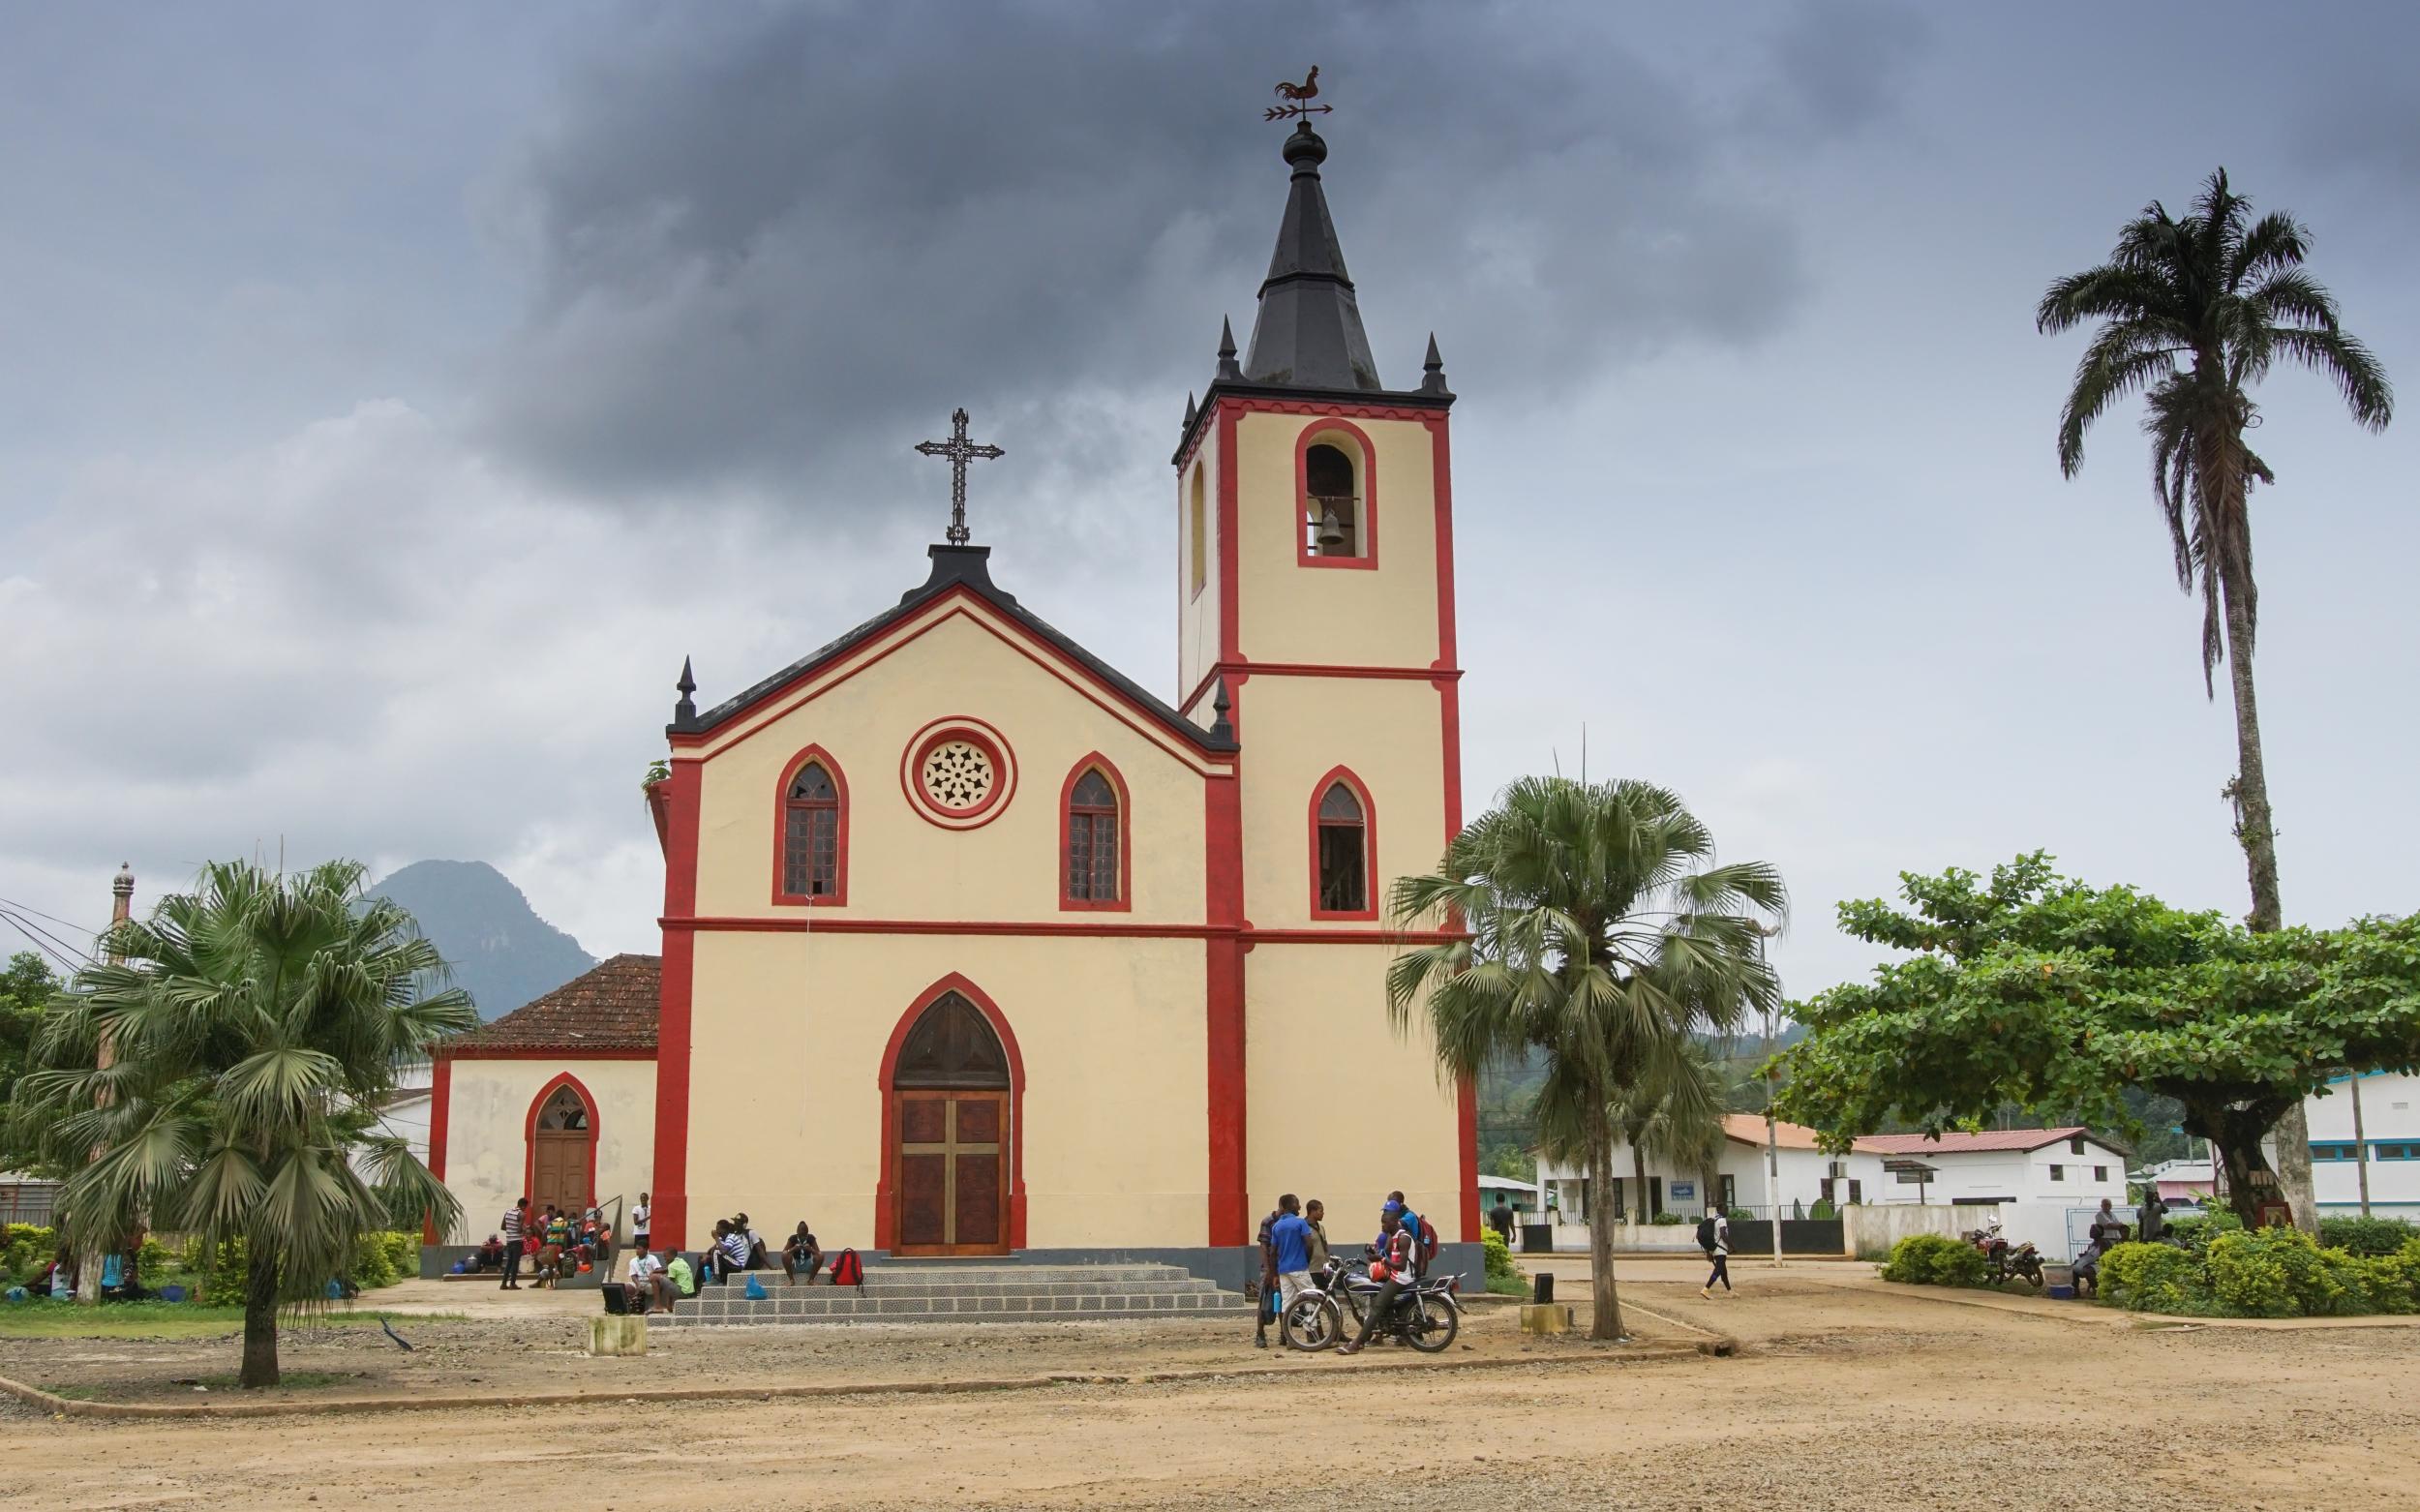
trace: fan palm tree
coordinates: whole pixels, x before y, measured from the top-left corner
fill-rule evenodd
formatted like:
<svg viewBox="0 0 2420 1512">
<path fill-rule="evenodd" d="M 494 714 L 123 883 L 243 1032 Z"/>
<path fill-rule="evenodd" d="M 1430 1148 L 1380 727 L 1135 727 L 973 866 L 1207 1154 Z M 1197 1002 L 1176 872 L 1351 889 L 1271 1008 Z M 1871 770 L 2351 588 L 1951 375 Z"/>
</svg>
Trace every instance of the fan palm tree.
<svg viewBox="0 0 2420 1512">
<path fill-rule="evenodd" d="M 374 1133 L 378 1110 L 404 1067 L 424 1057 L 434 1041 L 477 1022 L 472 1003 L 460 989 L 421 990 L 444 966 L 401 907 L 362 893 L 363 867 L 342 861 L 287 877 L 246 862 L 210 864 L 194 893 L 166 896 L 149 920 L 118 925 L 107 938 L 109 960 L 83 968 L 45 1017 L 35 1047 L 38 1066 L 16 1087 L 15 1115 L 54 1161 L 75 1169 L 58 1197 L 61 1237 L 82 1254 L 115 1249 L 151 1222 L 217 1243 L 240 1238 L 247 1251 L 242 1386 L 278 1383 L 277 1312 L 324 1299 L 326 1284 L 350 1266 L 363 1234 L 434 1214 L 441 1225 L 454 1217 L 455 1202 L 402 1139 Z"/>
<path fill-rule="evenodd" d="M 1702 1042 L 1692 1038 L 1658 1074 L 1622 1089 L 1614 1101 L 1614 1129 L 1632 1154 L 1634 1190 L 1640 1207 L 1634 1222 L 1647 1222 L 1648 1164 L 1650 1159 L 1671 1170 L 1700 1174 L 1710 1201 L 1717 1184 L 1713 1180 L 1722 1151 L 1725 1090 L 1720 1073 Z M 1583 1164 L 1587 1158 L 1584 1132 L 1574 1127 L 1554 1131 L 1559 1137 L 1542 1137 L 1541 1148 L 1548 1158 L 1561 1164 Z"/>
<path fill-rule="evenodd" d="M 2244 440 L 2260 416 L 2248 392 L 2281 360 L 2315 371 L 2335 384 L 2356 423 L 2376 432 L 2391 419 L 2393 395 L 2383 369 L 2365 346 L 2343 329 L 2333 296 L 2304 269 L 2311 233 L 2287 213 L 2272 212 L 2254 220 L 2250 201 L 2232 193 L 2223 168 L 2212 175 L 2185 217 L 2175 218 L 2157 200 L 2124 227 L 2109 261 L 2053 282 L 2039 304 L 2037 329 L 2048 334 L 2098 321 L 2097 332 L 2078 365 L 2059 424 L 2058 456 L 2063 474 L 2072 477 L 2082 466 L 2084 435 L 2094 421 L 2137 392 L 2144 396 L 2155 495 L 2170 532 L 2179 586 L 2204 603 L 2201 648 L 2206 692 L 2215 699 L 2215 669 L 2223 658 L 2230 669 L 2239 766 L 2224 790 L 2247 861 L 2252 905 L 2246 923 L 2255 932 L 2277 929 L 2282 920 L 2273 815 L 2262 754 L 2253 668 L 2257 617 L 2249 503 L 2254 484 L 2275 484 L 2274 471 Z M 2307 1134 L 2299 1103 L 2278 1125 L 2282 1172 L 2302 1226 L 2314 1226 Z"/>
<path fill-rule="evenodd" d="M 1523 779 L 1451 841 L 1435 873 L 1398 879 L 1390 891 L 1390 915 L 1397 928 L 1444 927 L 1456 937 L 1405 952 L 1391 964 L 1386 982 L 1390 1013 L 1401 1030 L 1422 1010 L 1442 1070 L 1471 1076 L 1494 1056 L 1536 1048 L 1546 1064 L 1535 1103 L 1542 1143 L 1584 1152 L 1593 1192 L 1610 1193 L 1620 1110 L 1639 1088 L 1680 1086 L 1693 1033 L 1734 1029 L 1746 1013 L 1778 1002 L 1777 982 L 1762 958 L 1758 919 L 1784 917 L 1787 893 L 1774 868 L 1757 862 L 1715 865 L 1712 836 L 1672 792 L 1638 780 L 1589 784 L 1555 776 Z M 1601 1199 L 1589 1203 L 1595 1338 L 1614 1340 L 1622 1334 L 1613 1262 L 1611 1204 Z"/>
</svg>

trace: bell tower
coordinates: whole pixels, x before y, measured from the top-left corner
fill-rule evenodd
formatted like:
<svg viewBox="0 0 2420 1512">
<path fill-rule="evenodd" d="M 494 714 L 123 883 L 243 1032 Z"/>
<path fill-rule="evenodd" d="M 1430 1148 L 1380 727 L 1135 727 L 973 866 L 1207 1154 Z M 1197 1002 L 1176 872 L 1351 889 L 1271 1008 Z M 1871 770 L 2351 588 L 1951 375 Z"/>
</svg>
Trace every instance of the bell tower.
<svg viewBox="0 0 2420 1512">
<path fill-rule="evenodd" d="M 1329 148 L 1306 119 L 1283 141 L 1288 194 L 1248 345 L 1239 357 L 1231 327 L 1223 328 L 1214 377 L 1199 401 L 1190 399 L 1176 454 L 1180 686 L 1185 713 L 1204 726 L 1229 724 L 1242 751 L 1231 798 L 1211 797 L 1211 917 L 1238 924 L 1233 1022 L 1223 1022 L 1215 979 L 1211 1021 L 1214 1100 L 1223 1055 L 1249 1069 L 1249 1126 L 1257 1131 L 1366 1094 L 1387 1096 L 1435 1060 L 1422 1036 L 1400 1042 L 1405 1064 L 1343 1069 L 1325 1054 L 1289 1069 L 1281 1046 L 1302 1031 L 1300 1004 L 1325 1003 L 1351 1044 L 1384 1039 L 1385 894 L 1394 878 L 1432 869 L 1462 820 L 1449 437 L 1450 393 L 1433 336 L 1416 385 L 1389 389 L 1374 357 L 1320 178 Z M 1475 1096 L 1466 1086 L 1441 1108 L 1444 1144 L 1426 1155 L 1461 1171 L 1459 1190 L 1427 1196 L 1440 1230 L 1476 1239 Z M 1242 1150 L 1243 1186 L 1261 1200 L 1314 1180 L 1314 1172 L 1263 1170 Z M 1213 1230 L 1240 1229 L 1248 1215 L 1243 1193 L 1223 1194 L 1214 1169 Z M 1350 1191 L 1366 1173 L 1338 1169 L 1325 1185 Z"/>
</svg>

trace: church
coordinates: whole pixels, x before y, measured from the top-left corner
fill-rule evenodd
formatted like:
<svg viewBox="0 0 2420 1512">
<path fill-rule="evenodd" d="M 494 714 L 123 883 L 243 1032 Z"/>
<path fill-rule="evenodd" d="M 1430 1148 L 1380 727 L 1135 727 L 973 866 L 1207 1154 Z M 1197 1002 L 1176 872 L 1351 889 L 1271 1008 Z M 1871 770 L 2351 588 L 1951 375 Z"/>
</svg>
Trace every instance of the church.
<svg viewBox="0 0 2420 1512">
<path fill-rule="evenodd" d="M 895 1255 L 1168 1260 L 1229 1278 L 1281 1192 L 1323 1198 L 1340 1243 L 1373 1230 L 1385 1194 L 1399 1188 L 1452 1245 L 1478 1240 L 1474 1089 L 1441 1078 L 1424 1024 L 1389 1025 L 1383 977 L 1405 942 L 1383 917 L 1390 880 L 1431 868 L 1462 823 L 1448 390 L 1434 338 L 1417 381 L 1388 388 L 1370 348 L 1321 184 L 1327 145 L 1306 120 L 1282 144 L 1290 182 L 1245 352 L 1224 331 L 1206 391 L 1188 402 L 1171 464 L 1178 667 L 1165 699 L 1062 633 L 1014 593 L 1015 566 L 970 541 L 962 511 L 967 462 L 998 454 L 954 434 L 922 448 L 952 463 L 957 512 L 917 584 L 862 624 L 721 702 L 700 709 L 684 663 L 652 805 L 665 858 L 660 956 L 625 955 L 442 1047 L 435 1064 L 429 1157 L 464 1214 L 426 1253 L 433 1272 L 486 1235 L 514 1199 L 625 1208 L 651 1193 L 654 1242 L 699 1247 L 717 1218 L 743 1211 L 769 1235 L 806 1218 L 828 1248 Z M 1476 1272 L 1475 1248 L 1447 1264 Z"/>
</svg>

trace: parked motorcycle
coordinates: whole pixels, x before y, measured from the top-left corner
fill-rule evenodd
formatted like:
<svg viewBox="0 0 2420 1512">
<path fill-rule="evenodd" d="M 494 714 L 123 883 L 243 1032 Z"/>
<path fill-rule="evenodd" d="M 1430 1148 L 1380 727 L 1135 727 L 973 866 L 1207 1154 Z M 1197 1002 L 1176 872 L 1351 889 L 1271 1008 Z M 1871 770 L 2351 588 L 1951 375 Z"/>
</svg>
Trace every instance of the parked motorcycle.
<svg viewBox="0 0 2420 1512">
<path fill-rule="evenodd" d="M 1281 1340 L 1288 1347 L 1315 1353 L 1334 1346 L 1344 1340 L 1348 1315 L 1357 1334 L 1383 1285 L 1370 1278 L 1366 1262 L 1352 1263 L 1334 1255 L 1321 1270 L 1314 1274 L 1312 1289 L 1301 1293 L 1280 1315 Z M 1452 1346 L 1460 1325 L 1459 1274 L 1421 1279 L 1412 1292 L 1398 1299 L 1396 1315 L 1384 1333 L 1421 1352 L 1439 1353 Z"/>
<path fill-rule="evenodd" d="M 2000 1285 L 2012 1278 L 2024 1280 L 2039 1290 L 2044 1284 L 2042 1258 L 2035 1245 L 2029 1241 L 2012 1245 L 2003 1236 L 1999 1222 L 1994 1222 L 1982 1228 L 1964 1232 L 1963 1239 L 1976 1247 L 1985 1259 L 1991 1284 Z"/>
</svg>

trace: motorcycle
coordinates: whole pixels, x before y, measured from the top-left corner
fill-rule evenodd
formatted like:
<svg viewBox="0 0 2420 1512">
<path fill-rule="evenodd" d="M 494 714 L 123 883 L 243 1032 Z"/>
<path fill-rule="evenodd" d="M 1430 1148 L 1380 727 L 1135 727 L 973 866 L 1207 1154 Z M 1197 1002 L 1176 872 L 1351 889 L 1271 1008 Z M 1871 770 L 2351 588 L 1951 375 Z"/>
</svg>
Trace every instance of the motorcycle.
<svg viewBox="0 0 2420 1512">
<path fill-rule="evenodd" d="M 1384 1284 L 1371 1279 L 1366 1262 L 1355 1264 L 1334 1255 L 1313 1278 L 1312 1288 L 1299 1294 L 1280 1315 L 1281 1340 L 1288 1347 L 1313 1353 L 1338 1346 L 1345 1337 L 1348 1315 L 1357 1334 Z M 1452 1346 L 1460 1328 L 1459 1274 L 1423 1278 L 1410 1292 L 1400 1297 L 1385 1334 L 1421 1352 L 1439 1353 Z"/>
<path fill-rule="evenodd" d="M 1982 1228 L 1964 1232 L 1963 1238 L 1982 1255 L 1988 1268 L 1989 1281 L 1996 1285 L 2014 1278 L 2024 1280 L 2036 1289 L 2041 1289 L 2044 1284 L 2042 1258 L 2035 1245 L 2029 1241 L 2012 1245 L 2001 1234 L 2001 1224 L 1994 1222 Z"/>
</svg>

